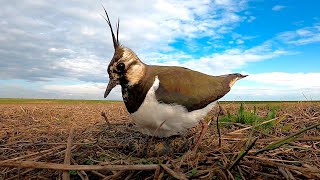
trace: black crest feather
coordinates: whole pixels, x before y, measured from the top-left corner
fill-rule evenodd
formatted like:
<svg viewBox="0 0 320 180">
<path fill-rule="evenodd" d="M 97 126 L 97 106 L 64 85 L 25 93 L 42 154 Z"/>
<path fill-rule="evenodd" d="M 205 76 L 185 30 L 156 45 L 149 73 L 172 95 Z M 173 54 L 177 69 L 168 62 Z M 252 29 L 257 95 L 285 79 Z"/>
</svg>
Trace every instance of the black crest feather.
<svg viewBox="0 0 320 180">
<path fill-rule="evenodd" d="M 117 23 L 116 26 L 116 37 L 115 35 L 112 27 L 111 22 L 109 18 L 108 14 L 104 6 L 102 5 L 103 8 L 105 12 L 107 18 L 106 19 L 103 15 L 103 17 L 108 24 L 110 28 L 111 33 L 113 41 L 114 49 L 115 49 L 120 46 L 119 39 L 118 40 L 119 30 L 119 18 Z"/>
</svg>

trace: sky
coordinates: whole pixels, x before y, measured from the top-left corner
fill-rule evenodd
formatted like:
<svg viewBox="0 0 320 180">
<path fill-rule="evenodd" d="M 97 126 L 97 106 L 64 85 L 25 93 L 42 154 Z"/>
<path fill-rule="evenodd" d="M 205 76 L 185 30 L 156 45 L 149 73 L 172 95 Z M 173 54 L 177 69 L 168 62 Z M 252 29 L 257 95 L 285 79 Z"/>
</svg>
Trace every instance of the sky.
<svg viewBox="0 0 320 180">
<path fill-rule="evenodd" d="M 0 0 L 0 98 L 52 98 L 75 99 L 103 99 L 103 95 L 108 82 L 107 67 L 114 53 L 111 37 L 107 24 L 101 16 L 104 12 L 101 3 L 105 6 L 114 25 L 120 18 L 120 30 L 119 37 L 120 43 L 136 52 L 140 59 L 147 64 L 160 65 L 181 66 L 212 75 L 219 75 L 231 73 L 241 73 L 250 75 L 237 82 L 223 100 L 237 101 L 258 100 L 320 100 L 320 1 L 312 0 L 200 0 L 97 0 L 72 0 L 66 1 L 44 0 L 16 0 L 8 1 Z M 121 100 L 121 90 L 119 86 L 112 91 L 107 99 Z"/>
</svg>

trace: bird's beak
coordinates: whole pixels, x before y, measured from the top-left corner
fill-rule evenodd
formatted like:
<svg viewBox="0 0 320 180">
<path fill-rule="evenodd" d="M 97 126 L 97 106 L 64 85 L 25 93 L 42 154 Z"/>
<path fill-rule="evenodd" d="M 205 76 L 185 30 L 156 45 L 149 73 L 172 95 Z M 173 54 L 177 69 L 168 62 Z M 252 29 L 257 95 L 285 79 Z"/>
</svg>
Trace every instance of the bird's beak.
<svg viewBox="0 0 320 180">
<path fill-rule="evenodd" d="M 106 98 L 112 89 L 118 84 L 117 80 L 111 79 L 110 78 L 108 85 L 104 94 L 104 98 Z"/>
</svg>

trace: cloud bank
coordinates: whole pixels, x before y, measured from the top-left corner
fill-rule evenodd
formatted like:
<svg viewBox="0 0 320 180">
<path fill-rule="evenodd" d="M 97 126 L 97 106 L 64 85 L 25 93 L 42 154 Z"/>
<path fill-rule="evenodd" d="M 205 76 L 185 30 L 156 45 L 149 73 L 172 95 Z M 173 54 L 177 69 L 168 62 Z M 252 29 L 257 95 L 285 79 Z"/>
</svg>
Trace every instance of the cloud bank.
<svg viewBox="0 0 320 180">
<path fill-rule="evenodd" d="M 320 42 L 319 24 L 290 31 L 283 32 L 266 41 L 251 47 L 247 47 L 243 45 L 246 40 L 255 37 L 249 37 L 234 33 L 234 29 L 242 23 L 256 21 L 255 17 L 247 13 L 249 7 L 247 0 L 232 1 L 228 0 L 203 1 L 193 0 L 180 1 L 176 0 L 140 0 L 132 2 L 128 0 L 120 1 L 110 0 L 101 2 L 108 10 L 114 25 L 118 17 L 120 21 L 120 40 L 124 45 L 133 49 L 143 61 L 149 64 L 182 66 L 213 75 L 225 74 L 237 71 L 250 74 L 250 76 L 235 86 L 234 90 L 225 98 L 230 99 L 238 96 L 247 97 L 256 100 L 266 94 L 272 94 L 271 98 L 278 100 L 287 93 L 289 98 L 299 96 L 302 91 L 319 98 L 319 87 L 314 84 L 304 82 L 306 78 L 318 77 L 320 73 L 292 73 L 278 72 L 253 74 L 244 70 L 248 64 L 293 54 L 288 49 L 274 45 L 275 41 L 294 46 L 300 46 Z M 63 98 L 101 99 L 108 80 L 106 70 L 113 53 L 113 46 L 108 27 L 102 18 L 103 11 L 100 2 L 95 2 L 82 0 L 62 2 L 50 0 L 45 1 L 22 0 L 18 3 L 6 1 L 2 3 L 2 9 L 0 13 L 0 58 L 0 81 L 1 85 L 0 96 L 5 97 Z M 225 36 L 232 34 L 231 48 L 222 48 L 218 51 L 210 51 L 200 56 L 195 56 L 193 52 L 205 49 L 218 49 L 225 45 L 217 43 L 225 40 Z M 121 99 L 119 87 L 110 94 L 110 99 Z M 276 5 L 271 10 L 278 11 L 282 10 L 285 6 Z M 179 48 L 173 44 L 184 41 L 185 48 Z M 200 44 L 204 38 L 206 43 Z"/>
</svg>

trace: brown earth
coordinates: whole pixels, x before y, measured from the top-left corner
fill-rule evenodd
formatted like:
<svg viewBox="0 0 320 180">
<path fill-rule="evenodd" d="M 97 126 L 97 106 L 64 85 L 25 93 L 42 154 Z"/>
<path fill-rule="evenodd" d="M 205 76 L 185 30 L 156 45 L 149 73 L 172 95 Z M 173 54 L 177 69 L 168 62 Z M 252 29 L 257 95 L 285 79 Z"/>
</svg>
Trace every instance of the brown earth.
<svg viewBox="0 0 320 180">
<path fill-rule="evenodd" d="M 302 130 L 303 129 L 320 123 L 320 103 L 304 102 L 293 102 L 291 103 L 263 103 L 253 104 L 249 103 L 245 105 L 246 111 L 252 111 L 256 107 L 258 116 L 265 117 L 274 106 L 278 106 L 272 128 L 266 129 L 238 123 L 230 123 L 220 128 L 222 139 L 220 147 L 217 133 L 216 120 L 218 109 L 213 110 L 205 120 L 211 122 L 197 153 L 191 153 L 199 134 L 201 127 L 196 127 L 188 131 L 185 135 L 167 138 L 152 138 L 139 133 L 129 117 L 123 103 L 67 103 L 0 104 L 0 179 L 61 179 L 63 175 L 62 171 L 41 166 L 47 163 L 64 163 L 67 140 L 71 129 L 75 129 L 71 153 L 72 164 L 105 166 L 110 165 L 124 165 L 122 170 L 114 170 L 106 168 L 102 170 L 68 171 L 72 179 L 126 179 L 171 179 L 175 178 L 211 179 L 320 179 L 320 127 L 311 129 L 289 139 L 283 145 L 263 152 L 258 152 L 268 145 L 278 141 Z M 223 103 L 222 106 L 225 112 L 237 113 L 240 103 Z M 27 170 L 23 164 L 23 162 L 44 162 L 39 165 L 31 164 Z M 248 152 L 237 161 L 238 154 Z M 14 162 L 22 163 L 20 168 Z M 104 113 L 107 119 L 100 115 Z M 135 165 L 133 170 L 130 165 Z"/>
</svg>

